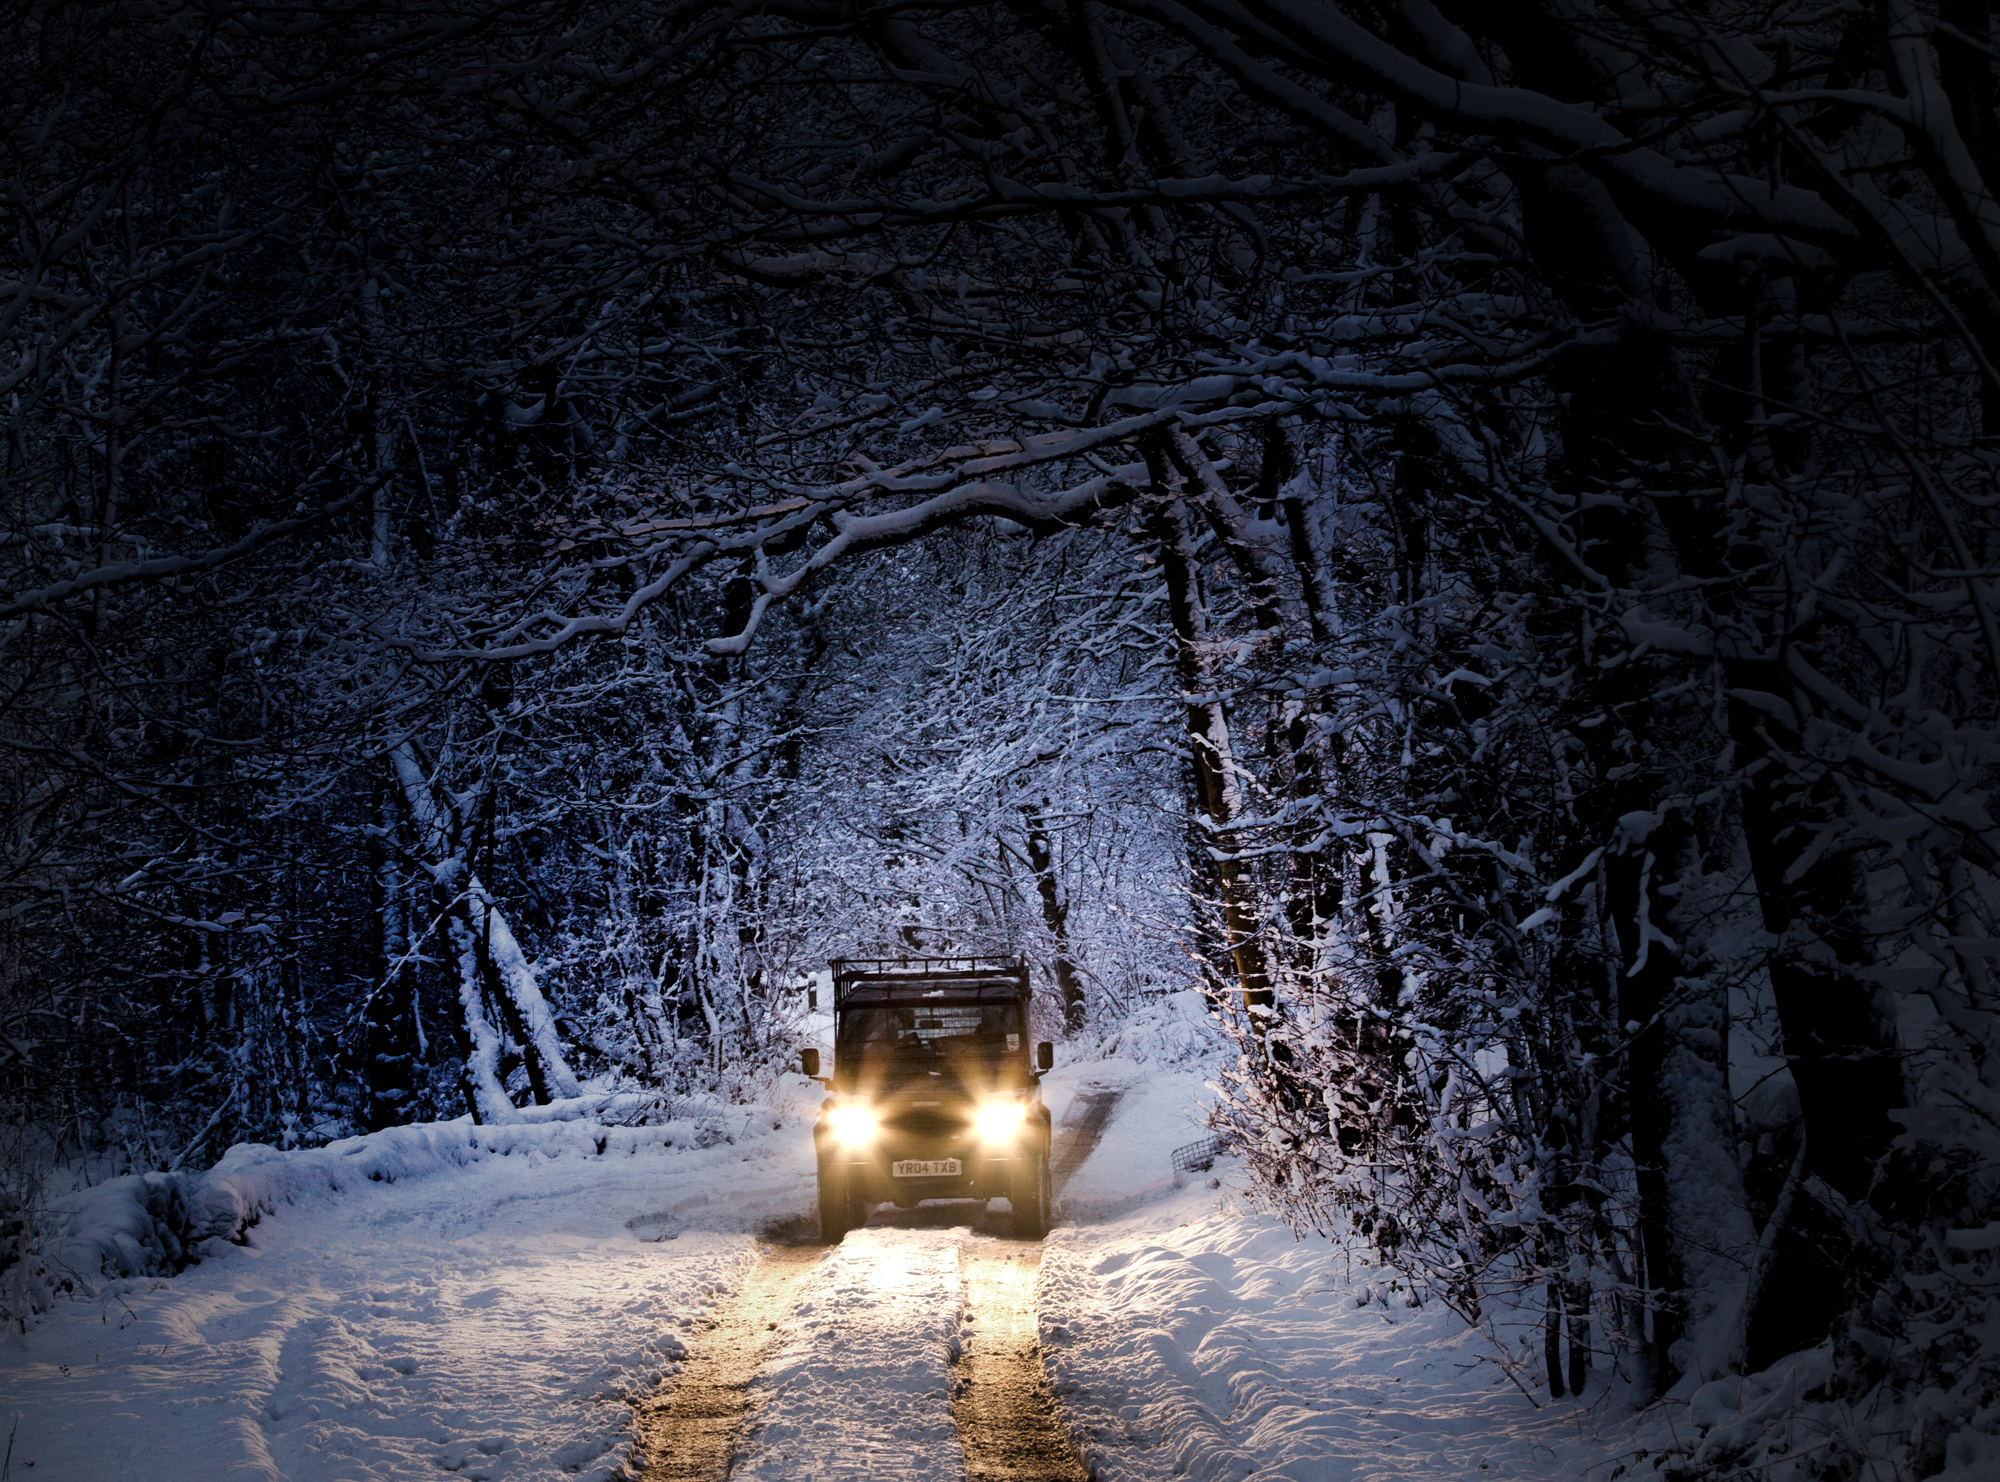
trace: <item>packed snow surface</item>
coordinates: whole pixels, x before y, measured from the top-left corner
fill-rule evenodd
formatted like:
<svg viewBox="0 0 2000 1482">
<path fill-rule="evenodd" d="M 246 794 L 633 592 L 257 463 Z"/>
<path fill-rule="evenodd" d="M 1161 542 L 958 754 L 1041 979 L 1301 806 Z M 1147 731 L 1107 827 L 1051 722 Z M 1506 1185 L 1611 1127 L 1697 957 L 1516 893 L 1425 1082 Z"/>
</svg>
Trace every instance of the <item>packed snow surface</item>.
<svg viewBox="0 0 2000 1482">
<path fill-rule="evenodd" d="M 630 1474 L 630 1402 L 675 1373 L 685 1339 L 740 1283 L 766 1227 L 807 1224 L 812 1206 L 811 1089 L 801 1080 L 780 1109 L 714 1107 L 666 1125 L 621 1126 L 615 1109 L 574 1101 L 498 1128 L 455 1122 L 394 1130 L 304 1153 L 237 1147 L 213 1171 L 189 1180 L 123 1180 L 68 1202 L 58 1258 L 97 1275 L 89 1301 L 61 1301 L 28 1331 L 0 1342 L 0 1422 L 13 1428 L 9 1479 L 173 1482 L 374 1482 L 378 1479 L 605 1480 Z M 1341 1482 L 1408 1477 L 1602 1477 L 1689 1427 L 1720 1436 L 1797 1404 L 1814 1362 L 1702 1391 L 1694 1407 L 1662 1407 L 1639 1424 L 1603 1370 L 1584 1399 L 1535 1403 L 1501 1372 L 1485 1339 L 1337 1241 L 1295 1237 L 1245 1201 L 1229 1165 L 1176 1182 L 1171 1151 L 1200 1137 L 1205 1068 L 1169 1020 L 1100 1059 L 1059 1068 L 1043 1086 L 1059 1127 L 1117 1095 L 1101 1140 L 1057 1200 L 1062 1223 L 1043 1248 L 1038 1315 L 1043 1354 L 1066 1421 L 1100 1482 Z M 964 1205 L 882 1214 L 822 1258 L 785 1312 L 775 1312 L 735 1476 L 753 1482 L 964 1476 L 949 1396 L 967 1319 L 962 1268 L 980 1212 Z M 176 1276 L 124 1275 L 173 1265 L 172 1215 L 200 1259 Z"/>
<path fill-rule="evenodd" d="M 755 1415 L 731 1482 L 793 1482 L 797 1479 L 947 1478 L 963 1474 L 963 1459 L 949 1404 L 950 1367 L 957 1357 L 964 1287 L 959 1262 L 965 1230 L 869 1229 L 853 1231 L 816 1271 L 779 1327 L 758 1384 Z"/>
<path fill-rule="evenodd" d="M 1572 1476 L 1598 1465 L 1628 1434 L 1627 1407 L 1608 1401 L 1601 1384 L 1583 1399 L 1537 1409 L 1493 1364 L 1487 1342 L 1447 1310 L 1411 1304 L 1407 1286 L 1334 1241 L 1296 1235 L 1248 1207 L 1227 1159 L 1213 1172 L 1173 1182 L 1171 1151 L 1202 1136 L 1200 1065 L 1134 1063 L 1115 1059 L 1077 1070 L 1079 1088 L 1122 1087 L 1117 1113 L 1062 1202 L 1075 1218 L 1049 1235 L 1042 1259 L 1038 1313 L 1044 1361 L 1073 1434 L 1099 1482 L 1145 1482 L 1184 1477 L 1199 1482 L 1345 1482 L 1394 1477 Z"/>
</svg>

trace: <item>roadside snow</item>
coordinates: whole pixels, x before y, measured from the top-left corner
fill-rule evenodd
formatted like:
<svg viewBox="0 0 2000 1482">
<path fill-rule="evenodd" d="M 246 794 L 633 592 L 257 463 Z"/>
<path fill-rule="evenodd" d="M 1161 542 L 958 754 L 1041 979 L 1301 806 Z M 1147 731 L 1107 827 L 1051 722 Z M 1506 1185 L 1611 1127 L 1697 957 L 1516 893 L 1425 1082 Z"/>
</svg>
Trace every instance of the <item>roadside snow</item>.
<svg viewBox="0 0 2000 1482">
<path fill-rule="evenodd" d="M 1059 1139 L 1066 1123 L 1075 1120 L 1078 1098 L 1093 1092 L 1116 1091 L 1120 1097 L 1095 1149 L 1057 1194 L 1058 1215 L 1083 1223 L 1099 1223 L 1171 1195 L 1176 1188 L 1171 1160 L 1174 1149 L 1209 1136 L 1202 1119 L 1206 1098 L 1205 1077 L 1199 1070 L 1151 1067 L 1116 1059 L 1078 1068 L 1072 1083 L 1049 1100 Z"/>
<path fill-rule="evenodd" d="M 1203 1182 L 1110 1225 L 1063 1228 L 1051 1235 L 1042 1263 L 1039 1318 L 1044 1358 L 1073 1432 L 1100 1482 L 1144 1482 L 1183 1476 L 1199 1482 L 1344 1482 L 1393 1477 L 1568 1476 L 1585 1471 L 1630 1434 L 1626 1409 L 1604 1403 L 1602 1383 L 1585 1399 L 1536 1408 L 1486 1358 L 1483 1341 L 1448 1311 L 1409 1307 L 1407 1289 L 1320 1239 L 1299 1240 L 1268 1219 L 1239 1209 Z"/>
<path fill-rule="evenodd" d="M 1209 1136 L 1204 1120 L 1214 1059 L 1221 1049 L 1200 994 L 1183 990 L 1145 1004 L 1103 1044 L 1099 1058 L 1061 1065 L 1043 1078 L 1042 1092 L 1059 1136 L 1080 1114 L 1082 1096 L 1114 1091 L 1120 1098 L 1093 1152 L 1056 1194 L 1059 1217 L 1086 1223 L 1101 1222 L 1171 1194 L 1176 1187 L 1172 1166 L 1173 1150 Z"/>
<path fill-rule="evenodd" d="M 18 1413 L 13 1478 L 369 1482 L 430 1477 L 535 1482 L 617 1476 L 629 1447 L 629 1399 L 673 1371 L 684 1333 L 733 1287 L 754 1256 L 754 1231 L 762 1221 L 810 1207 L 811 1152 L 801 1121 L 737 1107 L 695 1125 L 608 1127 L 574 1106 L 543 1110 L 546 1122 L 475 1128 L 463 1121 L 400 1129 L 300 1154 L 239 1147 L 185 1195 L 219 1225 L 230 1211 L 264 1212 L 241 1247 L 207 1239 L 199 1263 L 176 1277 L 102 1280 L 91 1302 L 59 1301 L 35 1330 L 0 1343 L 0 1417 Z M 77 1261 L 139 1239 L 130 1187 L 79 1200 L 69 1219 L 66 1256 Z"/>
<path fill-rule="evenodd" d="M 1181 1052 L 1139 1061 L 1120 1056 L 1072 1071 L 1062 1099 L 1096 1087 L 1122 1087 L 1121 1102 L 1100 1143 L 1058 1202 L 1076 1220 L 1048 1236 L 1041 1266 L 1038 1312 L 1044 1360 L 1070 1428 L 1098 1482 L 1278 1482 L 1347 1482 L 1396 1477 L 1576 1476 L 1630 1444 L 1630 1408 L 1599 1379 L 1585 1399 L 1535 1407 L 1492 1363 L 1487 1341 L 1441 1307 L 1412 1307 L 1402 1282 L 1328 1240 L 1303 1238 L 1246 1205 L 1227 1162 L 1176 1187 L 1170 1161 L 1173 1149 L 1203 1137 L 1205 1056 Z"/>
</svg>

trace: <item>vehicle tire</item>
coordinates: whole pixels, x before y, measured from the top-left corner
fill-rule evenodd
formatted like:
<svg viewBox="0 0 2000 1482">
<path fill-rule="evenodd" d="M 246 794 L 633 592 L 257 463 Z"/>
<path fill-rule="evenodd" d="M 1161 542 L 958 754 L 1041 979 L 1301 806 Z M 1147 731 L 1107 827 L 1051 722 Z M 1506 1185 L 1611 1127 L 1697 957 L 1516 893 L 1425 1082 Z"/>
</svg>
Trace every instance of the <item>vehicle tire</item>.
<svg viewBox="0 0 2000 1482">
<path fill-rule="evenodd" d="M 1050 1165 L 1046 1152 L 1036 1154 L 1031 1168 L 1017 1172 L 1015 1185 L 1009 1193 L 1013 1212 L 1013 1232 L 1016 1238 L 1040 1240 L 1046 1233 L 1050 1222 L 1052 1201 Z"/>
<path fill-rule="evenodd" d="M 821 1165 L 818 1174 L 818 1197 L 821 1240 L 827 1244 L 838 1244 L 857 1221 L 851 1217 L 856 1202 L 852 1199 L 847 1172 L 835 1166 Z"/>
</svg>

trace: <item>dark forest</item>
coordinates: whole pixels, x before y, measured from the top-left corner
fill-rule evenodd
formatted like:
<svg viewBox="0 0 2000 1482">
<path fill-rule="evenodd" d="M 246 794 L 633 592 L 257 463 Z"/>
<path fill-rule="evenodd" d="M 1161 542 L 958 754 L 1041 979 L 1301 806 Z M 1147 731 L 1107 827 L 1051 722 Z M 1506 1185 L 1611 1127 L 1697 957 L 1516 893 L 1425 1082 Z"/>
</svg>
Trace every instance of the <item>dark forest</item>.
<svg viewBox="0 0 2000 1482">
<path fill-rule="evenodd" d="M 1629 1476 L 1973 1478 L 2000 1448 L 2000 405 L 2000 32 L 1990 0 L 356 0 L 299 7 L 221 0 L 7 1 L 0 17 L 0 1300 L 18 1344 L 116 1274 L 63 1256 L 79 1198 L 130 1185 L 165 1234 L 127 1277 L 193 1263 L 201 1181 L 238 1143 L 299 1152 L 418 1124 L 500 1129 L 610 1096 L 633 1126 L 773 1104 L 814 1035 L 803 987 L 836 956 L 1022 952 L 1031 966 L 1033 1036 L 1081 1063 L 1190 992 L 1210 1042 L 1205 1131 L 1255 1216 L 1347 1251 L 1487 1340 L 1527 1405 L 1616 1391 L 1621 1413 L 1689 1415 Z M 1815 1376 L 1753 1425 L 1745 1375 L 1807 1372 Z"/>
</svg>

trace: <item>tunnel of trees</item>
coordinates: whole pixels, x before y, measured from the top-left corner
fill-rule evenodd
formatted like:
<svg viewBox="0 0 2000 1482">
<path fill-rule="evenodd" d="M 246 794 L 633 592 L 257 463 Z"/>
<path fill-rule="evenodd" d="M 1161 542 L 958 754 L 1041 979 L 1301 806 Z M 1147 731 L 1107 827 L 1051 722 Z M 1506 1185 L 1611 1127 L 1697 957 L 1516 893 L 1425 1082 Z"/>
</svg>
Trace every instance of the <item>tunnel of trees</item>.
<svg viewBox="0 0 2000 1482">
<path fill-rule="evenodd" d="M 1549 1389 L 1628 1362 L 1660 1392 L 1834 1339 L 1839 1383 L 1995 1399 L 1988 1321 L 2000 1198 L 2000 835 L 1988 789 L 2000 755 L 2000 35 L 1988 0 L 470 0 L 280 6 L 225 0 L 17 0 L 0 7 L 0 796 L 0 1072 L 10 1144 L 0 1214 L 21 1241 L 46 1170 L 199 1167 L 239 1139 L 296 1145 L 415 1119 L 504 1120 L 603 1075 L 673 1093 L 751 1094 L 795 1043 L 800 975 L 841 949 L 1023 948 L 1049 1033 L 1102 1037 L 1152 994 L 1199 985 L 1238 1051 L 1213 1117 L 1268 1199 L 1303 1229 L 1355 1230 L 1476 1323 L 1502 1294 L 1543 1293 Z"/>
</svg>

